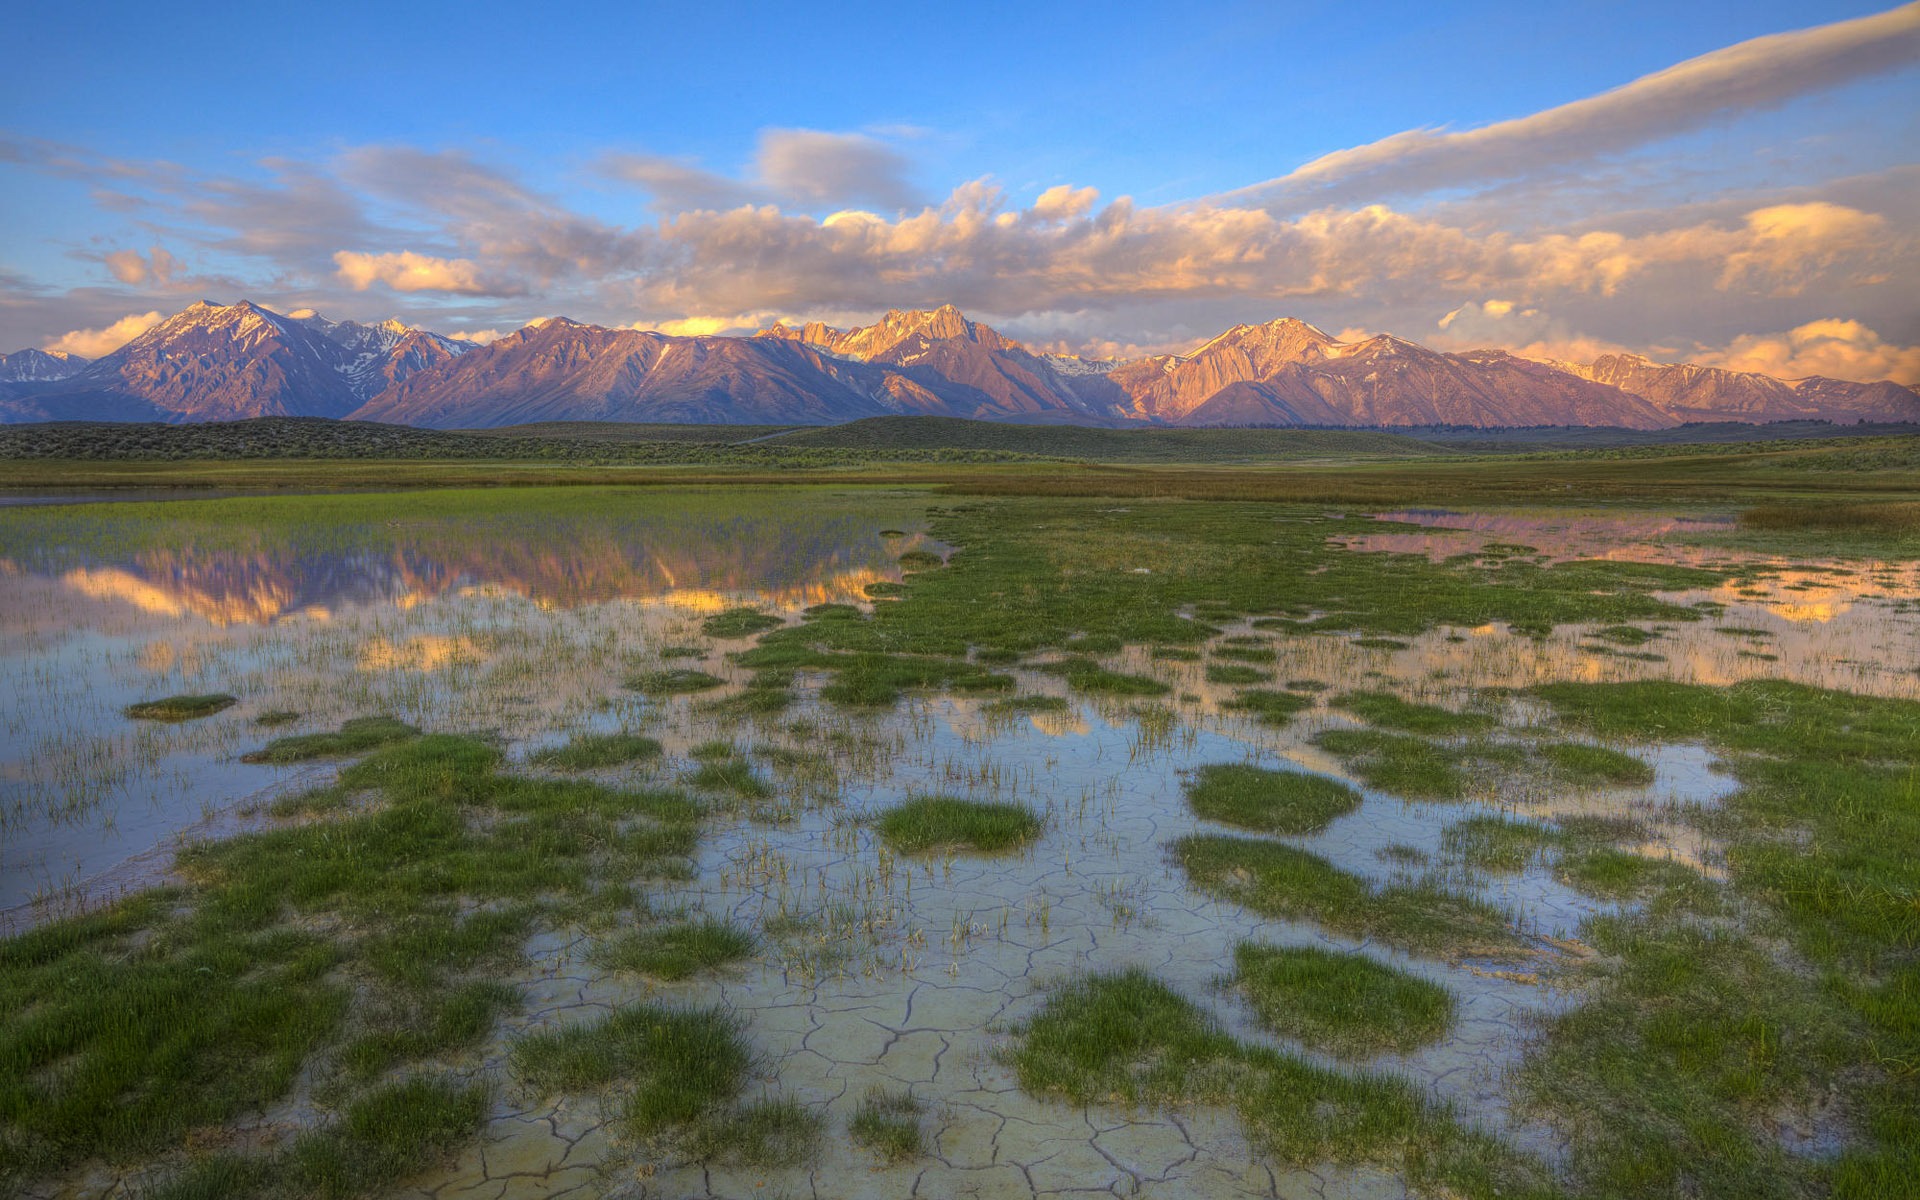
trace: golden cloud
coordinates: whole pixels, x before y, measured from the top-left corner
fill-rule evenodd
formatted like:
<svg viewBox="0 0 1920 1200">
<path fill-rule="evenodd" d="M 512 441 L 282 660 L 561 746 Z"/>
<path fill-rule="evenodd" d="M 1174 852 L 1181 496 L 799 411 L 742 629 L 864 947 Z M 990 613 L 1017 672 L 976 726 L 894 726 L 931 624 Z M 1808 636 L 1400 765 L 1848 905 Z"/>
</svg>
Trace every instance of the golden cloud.
<svg viewBox="0 0 1920 1200">
<path fill-rule="evenodd" d="M 358 291 L 365 291 L 377 282 L 399 292 L 436 291 L 463 294 L 499 294 L 499 290 L 483 282 L 479 267 L 472 259 L 459 258 L 453 259 L 422 255 L 411 251 L 377 254 L 341 251 L 333 255 L 338 277 Z"/>
<path fill-rule="evenodd" d="M 162 321 L 164 315 L 156 310 L 141 314 L 130 314 L 103 328 L 72 330 L 42 347 L 48 351 L 68 353 L 87 358 L 98 358 L 111 353 Z"/>
</svg>

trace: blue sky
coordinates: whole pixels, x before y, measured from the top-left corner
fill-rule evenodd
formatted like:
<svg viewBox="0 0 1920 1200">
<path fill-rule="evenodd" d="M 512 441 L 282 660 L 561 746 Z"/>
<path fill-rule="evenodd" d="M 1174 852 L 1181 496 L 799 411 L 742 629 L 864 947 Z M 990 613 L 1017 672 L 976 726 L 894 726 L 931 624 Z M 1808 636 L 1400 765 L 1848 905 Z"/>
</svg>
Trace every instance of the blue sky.
<svg viewBox="0 0 1920 1200">
<path fill-rule="evenodd" d="M 1324 325 L 1567 353 L 1612 348 L 1896 373 L 1920 371 L 1920 298 L 1894 270 L 1914 254 L 1920 15 L 1911 4 L 1587 4 L 903 5 L 34 6 L 10 20 L 14 50 L 0 88 L 0 342 L 99 350 L 143 317 L 206 295 L 363 318 L 390 315 L 479 336 L 549 313 L 692 332 L 749 327 L 777 316 L 846 320 L 949 299 L 1029 339 L 1089 351 L 1175 346 L 1232 322 L 1295 314 Z M 1418 133 L 1495 128 L 1483 141 Z M 1624 89 L 1592 112 L 1552 113 Z"/>
</svg>

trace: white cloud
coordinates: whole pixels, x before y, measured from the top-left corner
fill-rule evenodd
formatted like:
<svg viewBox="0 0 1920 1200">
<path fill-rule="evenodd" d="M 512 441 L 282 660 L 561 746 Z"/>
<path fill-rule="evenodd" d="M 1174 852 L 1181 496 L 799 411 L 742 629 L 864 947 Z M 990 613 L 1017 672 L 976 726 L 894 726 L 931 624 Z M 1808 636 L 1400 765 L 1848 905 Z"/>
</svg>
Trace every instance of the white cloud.
<svg viewBox="0 0 1920 1200">
<path fill-rule="evenodd" d="M 1909 3 L 1879 14 L 1745 41 L 1680 63 L 1595 96 L 1472 130 L 1415 129 L 1323 156 L 1275 179 L 1232 192 L 1219 200 L 1290 208 L 1421 193 L 1461 186 L 1478 186 L 1591 160 L 1683 133 L 1737 113 L 1765 111 L 1802 95 L 1827 89 L 1920 60 L 1920 3 Z"/>
<path fill-rule="evenodd" d="M 365 291 L 377 282 L 399 292 L 441 292 L 475 295 L 509 295 L 517 290 L 510 286 L 486 282 L 477 264 L 470 259 L 427 256 L 408 251 L 379 254 L 339 251 L 334 256 L 338 277 L 357 291 Z"/>
<path fill-rule="evenodd" d="M 73 330 L 44 345 L 42 349 L 68 353 L 91 359 L 109 354 L 162 321 L 164 315 L 156 310 L 141 314 L 130 314 L 102 328 Z"/>
<path fill-rule="evenodd" d="M 769 129 L 761 135 L 755 166 L 760 181 L 775 192 L 806 202 L 840 204 L 871 202 L 890 209 L 905 209 L 917 205 L 916 191 L 906 178 L 911 165 L 905 157 L 877 139 L 858 133 L 836 133 L 803 129 Z"/>
</svg>

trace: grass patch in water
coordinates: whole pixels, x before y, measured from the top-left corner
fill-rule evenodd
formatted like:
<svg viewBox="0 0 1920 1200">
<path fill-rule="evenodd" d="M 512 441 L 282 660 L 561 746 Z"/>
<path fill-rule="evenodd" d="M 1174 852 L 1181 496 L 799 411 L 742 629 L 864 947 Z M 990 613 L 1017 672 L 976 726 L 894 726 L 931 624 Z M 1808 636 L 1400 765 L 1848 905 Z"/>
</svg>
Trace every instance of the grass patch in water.
<svg viewBox="0 0 1920 1200">
<path fill-rule="evenodd" d="M 1244 941 L 1236 947 L 1234 984 L 1244 993 L 1264 1027 L 1340 1058 L 1359 1058 L 1387 1051 L 1405 1053 L 1439 1041 L 1452 1028 L 1455 1006 L 1452 994 L 1440 985 L 1358 954 L 1311 947 L 1274 947 Z"/>
<path fill-rule="evenodd" d="M 709 616 L 702 623 L 702 632 L 709 637 L 721 639 L 740 639 L 781 626 L 783 622 L 780 618 L 752 608 L 736 607 Z"/>
<path fill-rule="evenodd" d="M 1295 770 L 1272 770 L 1246 764 L 1211 764 L 1200 767 L 1185 788 L 1187 800 L 1195 813 L 1204 818 L 1262 832 L 1301 836 L 1321 832 L 1336 818 L 1356 809 L 1362 800 L 1359 793 L 1341 782 Z"/>
<path fill-rule="evenodd" d="M 1296 714 L 1312 705 L 1311 698 L 1290 692 L 1265 689 L 1247 689 L 1236 694 L 1234 698 L 1221 704 L 1224 709 L 1249 713 L 1263 724 L 1283 726 L 1289 723 Z"/>
<path fill-rule="evenodd" d="M 688 668 L 677 668 L 643 673 L 630 677 L 625 684 L 625 688 L 647 695 L 672 695 L 696 693 L 723 686 L 725 681 L 707 672 Z"/>
<path fill-rule="evenodd" d="M 1566 742 L 1543 745 L 1537 750 L 1560 781 L 1583 787 L 1620 786 L 1645 786 L 1654 782 L 1655 769 L 1641 758 L 1611 748 L 1581 743 Z"/>
<path fill-rule="evenodd" d="M 293 723 L 299 720 L 303 713 L 291 710 L 267 710 L 256 715 L 253 719 L 253 724 L 264 727 L 271 728 Z"/>
<path fill-rule="evenodd" d="M 924 1154 L 924 1141 L 919 1122 L 925 1111 L 925 1105 L 906 1090 L 892 1091 L 876 1086 L 865 1095 L 848 1124 L 848 1133 L 855 1143 L 864 1147 L 888 1164 L 904 1162 Z"/>
<path fill-rule="evenodd" d="M 731 744 L 725 743 L 726 751 L 720 755 L 702 756 L 698 747 L 693 752 L 702 764 L 684 777 L 688 785 L 702 791 L 730 793 L 748 799 L 763 799 L 773 794 L 770 785 L 756 772 L 748 759 L 737 754 Z"/>
<path fill-rule="evenodd" d="M 1442 833 L 1441 848 L 1471 869 L 1502 874 L 1515 874 L 1542 858 L 1562 841 L 1561 833 L 1545 826 L 1498 816 L 1482 815 L 1468 818 L 1450 825 Z"/>
<path fill-rule="evenodd" d="M 391 717 L 376 716 L 348 719 L 335 732 L 298 735 L 273 739 L 263 749 L 243 755 L 243 761 L 255 763 L 290 764 L 322 758 L 344 756 L 361 753 L 418 736 L 419 729 Z"/>
<path fill-rule="evenodd" d="M 1275 841 L 1218 835 L 1189 835 L 1173 843 L 1172 852 L 1196 887 L 1265 916 L 1313 922 L 1333 932 L 1357 938 L 1370 938 L 1418 953 L 1463 956 L 1511 957 L 1525 953 L 1524 940 L 1511 928 L 1505 913 L 1476 898 L 1452 891 L 1431 880 L 1392 884 L 1376 891 L 1362 878 L 1342 870 L 1317 854 Z"/>
<path fill-rule="evenodd" d="M 1408 798 L 1456 799 L 1464 795 L 1468 783 L 1459 752 L 1422 738 L 1367 730 L 1328 730 L 1314 737 L 1314 743 L 1346 760 L 1348 768 L 1371 786 Z"/>
<path fill-rule="evenodd" d="M 945 566 L 945 559 L 936 553 L 920 550 L 912 550 L 899 555 L 897 561 L 903 569 L 914 571 L 926 570 Z"/>
<path fill-rule="evenodd" d="M 130 718 L 174 723 L 203 718 L 221 712 L 237 703 L 236 697 L 226 694 L 183 694 L 155 700 L 136 703 L 126 707 L 123 714 Z"/>
<path fill-rule="evenodd" d="M 1659 635 L 1637 626 L 1627 625 L 1611 625 L 1592 631 L 1590 636 L 1618 645 L 1631 647 L 1641 645 L 1656 639 Z"/>
<path fill-rule="evenodd" d="M 993 853 L 1014 849 L 1036 838 L 1043 827 L 1040 817 L 1024 804 L 976 801 L 957 797 L 936 795 L 911 798 L 881 813 L 874 824 L 880 836 L 903 853 L 920 853 L 937 849 L 951 849 L 982 853 Z"/>
<path fill-rule="evenodd" d="M 1500 1196 L 1513 1200 L 1557 1194 L 1545 1168 L 1509 1150 L 1494 1137 L 1462 1128 L 1445 1108 L 1425 1099 L 1417 1086 L 1393 1077 L 1358 1074 L 1315 1066 L 1277 1050 L 1238 1042 L 1189 1001 L 1137 967 L 1111 974 L 1085 976 L 1054 989 L 1007 1054 L 1024 1092 L 1073 1104 L 1158 1108 L 1215 1105 L 1236 1111 L 1253 1146 L 1288 1167 L 1371 1164 L 1400 1173 L 1416 1190 L 1479 1199 Z"/>
<path fill-rule="evenodd" d="M 1276 660 L 1277 654 L 1272 648 L 1263 645 L 1257 646 L 1223 644 L 1213 648 L 1210 653 L 1213 658 L 1231 660 L 1248 663 L 1271 664 Z"/>
<path fill-rule="evenodd" d="M 751 956 L 756 945 L 752 935 L 729 924 L 711 919 L 637 930 L 599 943 L 592 952 L 595 963 L 611 969 L 633 971 L 673 982 Z"/>
<path fill-rule="evenodd" d="M 1433 736 L 1446 736 L 1482 732 L 1494 727 L 1495 719 L 1484 714 L 1455 712 L 1434 706 L 1412 703 L 1386 692 L 1372 691 L 1353 691 L 1334 696 L 1330 704 L 1347 711 L 1375 726 L 1402 732 Z"/>
<path fill-rule="evenodd" d="M 1167 684 L 1147 677 L 1110 670 L 1088 658 L 1074 657 L 1040 666 L 1039 670 L 1063 677 L 1071 690 L 1092 694 L 1134 696 L 1155 696 L 1167 694 L 1171 689 Z"/>
<path fill-rule="evenodd" d="M 1250 666 L 1210 663 L 1205 669 L 1205 678 L 1207 682 L 1220 685 L 1239 686 L 1271 681 L 1271 673 Z"/>
<path fill-rule="evenodd" d="M 562 746 L 545 748 L 530 754 L 529 761 L 537 765 L 564 770 L 593 770 L 660 758 L 664 750 L 656 739 L 642 735 L 622 732 L 605 734 L 578 734 Z"/>
</svg>

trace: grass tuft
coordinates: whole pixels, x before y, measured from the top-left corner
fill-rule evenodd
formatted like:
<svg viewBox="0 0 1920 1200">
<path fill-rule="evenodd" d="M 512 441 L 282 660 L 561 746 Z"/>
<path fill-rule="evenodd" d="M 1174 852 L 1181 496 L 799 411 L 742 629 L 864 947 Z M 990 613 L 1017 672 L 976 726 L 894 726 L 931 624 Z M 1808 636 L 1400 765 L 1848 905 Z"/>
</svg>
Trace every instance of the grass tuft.
<svg viewBox="0 0 1920 1200">
<path fill-rule="evenodd" d="M 647 695 L 676 695 L 700 692 L 723 686 L 725 681 L 704 671 L 688 668 L 676 668 L 638 674 L 628 679 L 625 684 L 626 688 Z"/>
<path fill-rule="evenodd" d="M 238 702 L 234 696 L 226 694 L 183 694 L 156 700 L 136 703 L 128 706 L 123 713 L 130 718 L 174 723 L 203 718 L 221 712 Z"/>
<path fill-rule="evenodd" d="M 576 735 L 563 746 L 542 749 L 529 756 L 529 761 L 537 765 L 564 770 L 592 770 L 622 765 L 636 761 L 658 759 L 663 751 L 661 744 L 655 739 L 640 734 L 622 733 Z"/>
<path fill-rule="evenodd" d="M 631 932 L 598 944 L 593 951 L 594 961 L 606 968 L 638 972 L 669 981 L 680 980 L 752 955 L 756 943 L 751 935 L 727 923 L 709 919 Z"/>
<path fill-rule="evenodd" d="M 1294 770 L 1272 770 L 1244 764 L 1209 764 L 1200 768 L 1186 786 L 1186 796 L 1195 813 L 1204 818 L 1263 832 L 1303 836 L 1323 831 L 1332 820 L 1354 810 L 1363 799 L 1357 791 L 1335 780 Z"/>
<path fill-rule="evenodd" d="M 262 749 L 243 756 L 243 761 L 256 763 L 289 764 L 321 758 L 358 754 L 417 736 L 419 729 L 391 717 L 377 716 L 348 719 L 336 732 L 299 735 L 273 739 Z"/>
<path fill-rule="evenodd" d="M 854 1142 L 870 1150 L 885 1163 L 901 1163 L 924 1153 L 924 1142 L 919 1122 L 926 1108 L 910 1091 L 890 1091 L 877 1087 L 870 1090 L 860 1103 L 848 1124 L 848 1132 Z"/>
<path fill-rule="evenodd" d="M 752 608 L 741 607 L 728 609 L 708 617 L 702 623 L 702 631 L 706 636 L 721 639 L 740 639 L 783 625 L 780 618 Z"/>
<path fill-rule="evenodd" d="M 953 849 L 990 854 L 1016 848 L 1036 838 L 1043 827 L 1040 817 L 1023 804 L 974 801 L 956 797 L 935 795 L 912 798 L 881 813 L 875 824 L 880 836 L 904 853 L 919 853 L 937 849 Z"/>
<path fill-rule="evenodd" d="M 1243 942 L 1236 948 L 1234 984 L 1243 991 L 1263 1024 L 1273 1032 L 1296 1039 L 1311 1047 L 1344 1058 L 1365 1057 L 1385 1051 L 1405 1053 L 1436 1042 L 1450 1031 L 1454 1018 L 1455 1001 L 1444 987 L 1358 954 L 1308 947 L 1279 948 Z"/>
</svg>

